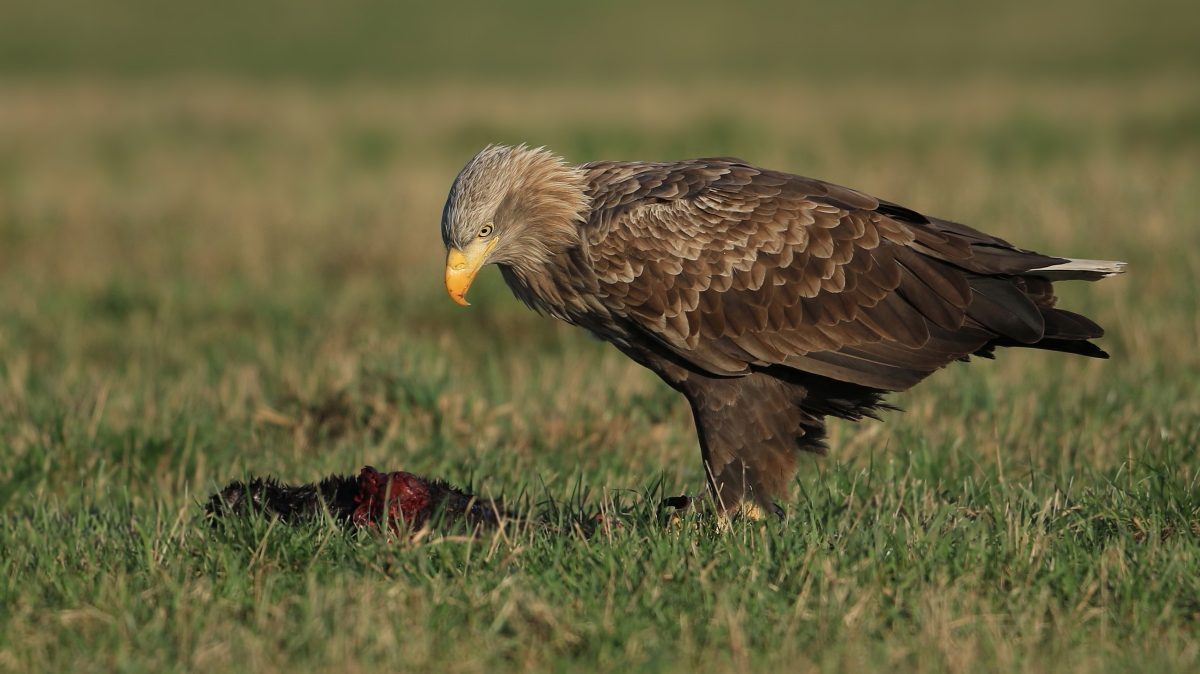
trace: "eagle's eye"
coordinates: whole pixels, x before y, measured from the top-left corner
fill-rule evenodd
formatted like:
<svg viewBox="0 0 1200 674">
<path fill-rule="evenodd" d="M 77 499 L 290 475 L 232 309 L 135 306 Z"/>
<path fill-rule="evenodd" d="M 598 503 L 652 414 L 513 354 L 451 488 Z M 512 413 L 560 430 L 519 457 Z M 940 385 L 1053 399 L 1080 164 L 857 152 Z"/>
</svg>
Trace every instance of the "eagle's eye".
<svg viewBox="0 0 1200 674">
<path fill-rule="evenodd" d="M 478 234 L 478 238 L 485 238 L 491 235 L 493 231 L 494 227 L 492 223 L 487 223 L 480 229 Z"/>
</svg>

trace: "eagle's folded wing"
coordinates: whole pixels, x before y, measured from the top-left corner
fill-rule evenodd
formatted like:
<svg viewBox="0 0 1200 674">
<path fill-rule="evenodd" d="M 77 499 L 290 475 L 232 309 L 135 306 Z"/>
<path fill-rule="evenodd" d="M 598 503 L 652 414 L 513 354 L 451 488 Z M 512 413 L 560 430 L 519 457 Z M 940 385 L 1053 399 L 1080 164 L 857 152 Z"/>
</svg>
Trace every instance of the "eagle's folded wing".
<svg viewBox="0 0 1200 674">
<path fill-rule="evenodd" d="M 983 349 L 992 341 L 1030 345 L 1045 339 L 1087 339 L 1103 333 L 1092 321 L 1053 309 L 1053 291 L 1048 278 L 1023 275 L 1039 269 L 1061 269 L 1066 260 L 1025 251 L 963 225 L 931 218 L 849 189 L 794 175 L 759 169 L 734 159 L 719 158 L 667 164 L 608 163 L 591 165 L 594 210 L 588 231 L 588 255 L 600 285 L 596 297 L 613 316 L 628 322 L 632 330 L 698 369 L 716 375 L 740 375 L 761 367 L 783 366 L 880 389 L 903 391 L 946 364 Z"/>
</svg>

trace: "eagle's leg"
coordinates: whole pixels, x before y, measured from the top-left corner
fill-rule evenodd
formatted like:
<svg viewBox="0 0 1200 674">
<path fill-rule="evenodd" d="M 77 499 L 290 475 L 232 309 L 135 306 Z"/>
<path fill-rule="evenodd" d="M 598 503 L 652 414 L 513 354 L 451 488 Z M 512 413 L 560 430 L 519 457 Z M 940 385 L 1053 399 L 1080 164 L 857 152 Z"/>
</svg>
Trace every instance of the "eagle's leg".
<svg viewBox="0 0 1200 674">
<path fill-rule="evenodd" d="M 734 459 L 718 474 L 714 476 L 706 459 L 706 471 L 709 475 L 708 484 L 708 494 L 721 514 L 727 516 L 738 514 L 753 520 L 763 520 L 770 513 L 782 519 L 785 515 L 785 510 L 773 500 L 786 494 L 769 492 L 763 481 L 751 475 L 752 471 L 739 459 Z M 794 472 L 794 467 L 783 480 L 786 491 L 786 483 Z M 795 452 L 795 446 L 788 451 Z"/>
<path fill-rule="evenodd" d="M 788 485 L 795 472 L 799 451 L 804 450 L 822 453 L 823 419 L 804 410 L 802 404 L 806 396 L 806 389 L 762 373 L 754 373 L 743 377 L 719 379 L 690 375 L 681 387 L 691 403 L 708 480 L 709 493 L 719 513 L 733 514 L 741 509 L 744 500 L 757 507 L 743 514 L 753 516 L 764 512 L 783 516 L 783 510 L 774 500 L 786 496 Z"/>
<path fill-rule="evenodd" d="M 623 345 L 622 351 L 654 372 L 688 399 L 693 413 L 707 479 L 707 493 L 697 497 L 682 496 L 666 499 L 660 505 L 681 510 L 695 505 L 699 499 L 710 500 L 723 519 L 738 512 L 759 520 L 765 512 L 782 517 L 785 512 L 775 501 L 785 497 L 801 451 L 825 455 L 825 414 L 856 420 L 880 407 L 880 391 L 783 368 L 773 368 L 733 377 L 711 377 L 683 367 L 673 359 L 638 345 Z"/>
</svg>

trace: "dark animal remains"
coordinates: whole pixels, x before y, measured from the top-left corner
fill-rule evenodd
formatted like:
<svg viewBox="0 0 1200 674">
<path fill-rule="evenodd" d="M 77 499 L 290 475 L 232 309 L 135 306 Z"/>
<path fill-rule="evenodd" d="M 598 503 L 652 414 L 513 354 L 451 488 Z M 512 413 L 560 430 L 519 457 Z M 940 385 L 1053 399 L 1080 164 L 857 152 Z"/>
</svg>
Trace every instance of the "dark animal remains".
<svg viewBox="0 0 1200 674">
<path fill-rule="evenodd" d="M 252 478 L 248 482 L 234 481 L 210 497 L 204 506 L 207 517 L 215 523 L 229 517 L 244 517 L 255 514 L 278 517 L 286 523 L 293 524 L 320 518 L 327 512 L 336 520 L 348 526 L 361 527 L 385 527 L 396 533 L 419 531 L 428 525 L 452 526 L 462 524 L 471 530 L 495 526 L 506 516 L 495 502 L 465 492 L 441 480 L 431 479 L 399 471 L 382 473 L 367 465 L 355 476 L 332 475 L 318 482 L 297 486 L 282 484 L 273 478 Z"/>
</svg>

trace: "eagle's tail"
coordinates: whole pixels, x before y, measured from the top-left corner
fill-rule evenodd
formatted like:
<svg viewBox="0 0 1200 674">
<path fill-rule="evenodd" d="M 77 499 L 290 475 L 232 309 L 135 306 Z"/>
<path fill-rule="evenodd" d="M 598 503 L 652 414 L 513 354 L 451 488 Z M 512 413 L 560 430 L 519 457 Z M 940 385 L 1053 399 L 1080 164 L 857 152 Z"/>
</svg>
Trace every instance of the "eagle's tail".
<svg viewBox="0 0 1200 674">
<path fill-rule="evenodd" d="M 1052 281 L 1080 280 L 1093 281 L 1124 273 L 1125 262 L 1115 261 L 1076 259 L 1066 258 L 1065 262 L 1024 272 L 1021 276 L 1037 276 Z"/>
<path fill-rule="evenodd" d="M 985 299 L 1000 300 L 1004 308 L 1011 312 L 1023 305 L 1026 310 L 1012 314 L 1026 316 L 1024 326 L 1017 324 L 1019 330 L 999 329 L 1000 336 L 990 341 L 972 355 L 991 358 L 995 347 L 1022 347 L 1064 352 L 1098 358 L 1108 358 L 1108 354 L 1090 340 L 1104 336 L 1104 330 L 1092 320 L 1079 314 L 1056 308 L 1052 283 L 1057 281 L 1076 280 L 1094 281 L 1124 272 L 1125 262 L 1065 258 L 1065 262 L 1029 270 L 1011 281 L 1013 285 L 995 277 L 984 277 L 971 280 L 974 292 L 983 292 Z M 995 319 L 995 301 L 972 304 L 974 315 L 968 314 L 985 325 L 999 325 Z M 1034 328 L 1041 324 L 1038 334 L 1029 333 L 1029 328 Z M 1014 298 L 1027 300 L 1032 303 L 1006 301 Z M 1033 315 L 1029 309 L 1036 309 L 1038 316 Z M 1014 288 L 1020 288 L 1019 293 L 1012 292 Z"/>
</svg>

